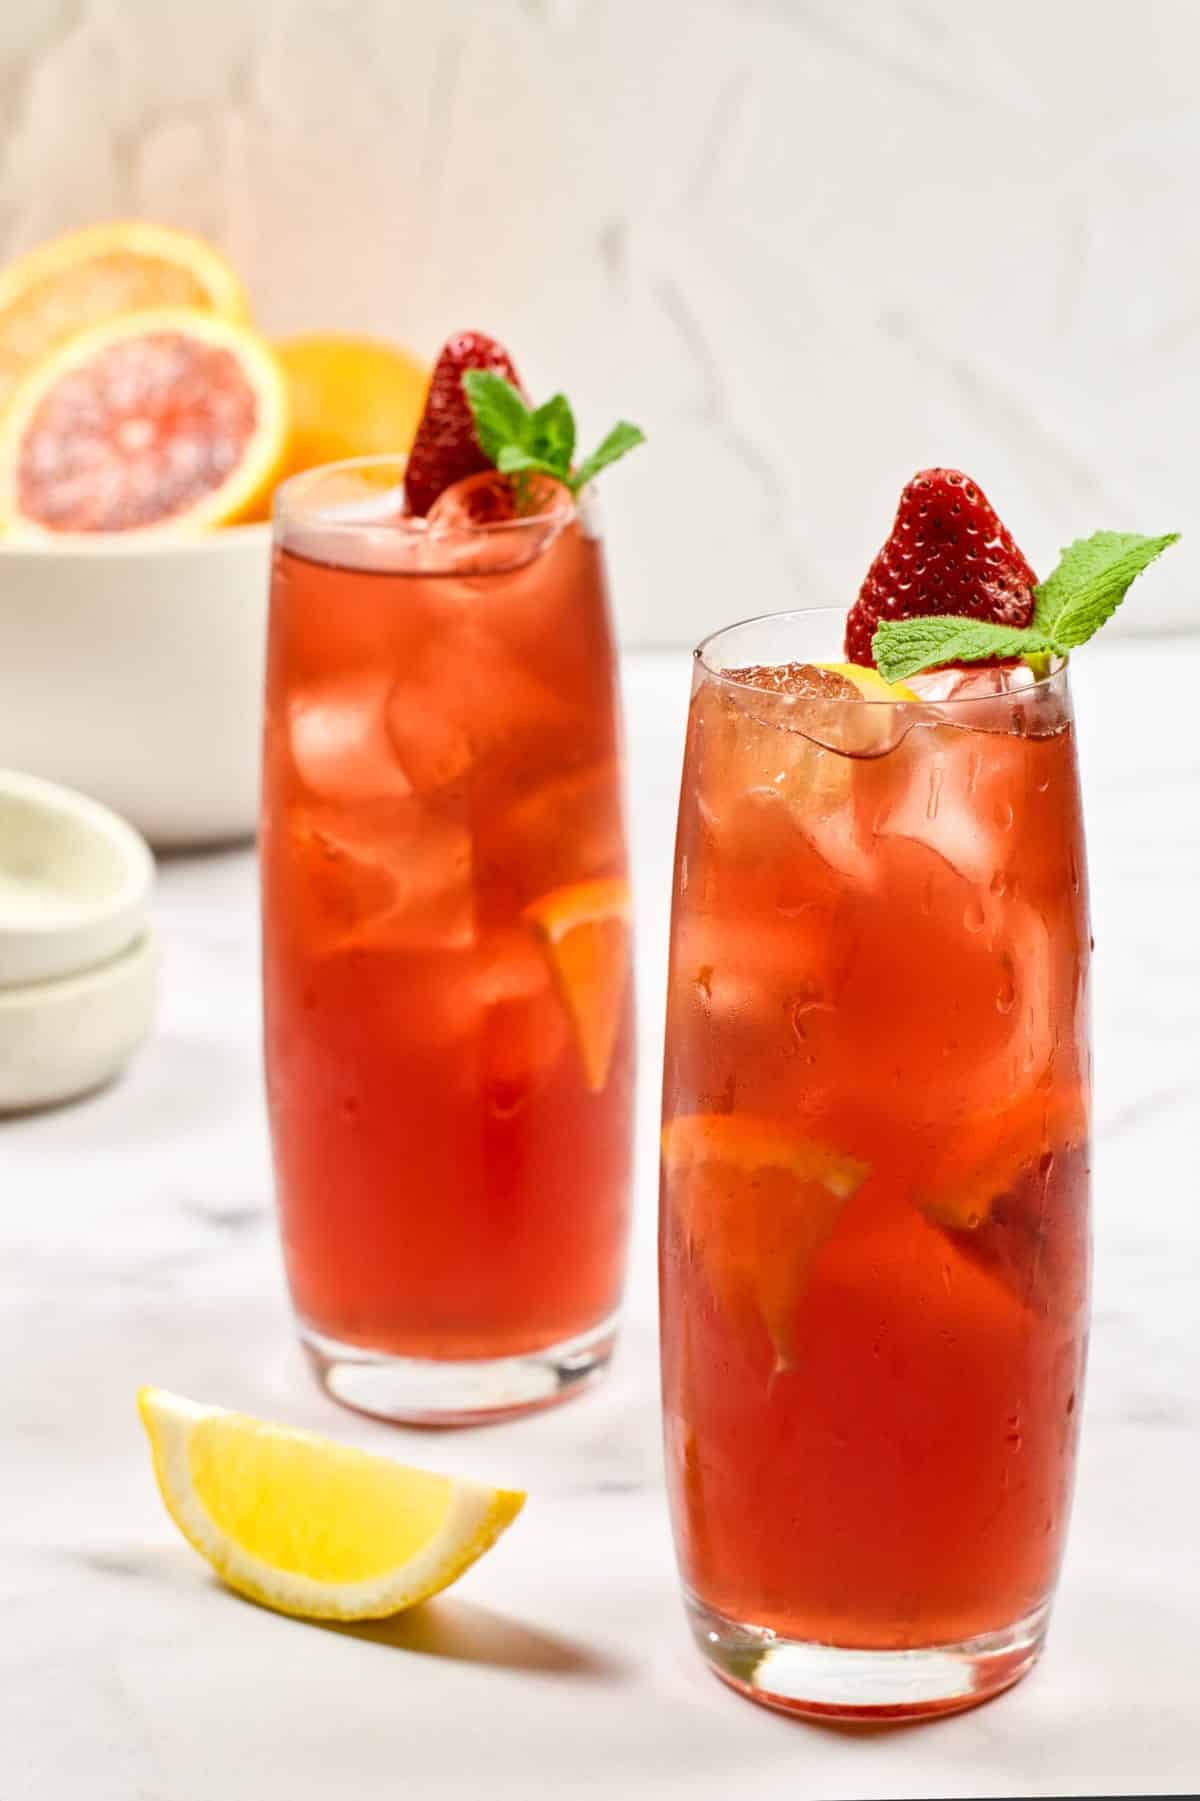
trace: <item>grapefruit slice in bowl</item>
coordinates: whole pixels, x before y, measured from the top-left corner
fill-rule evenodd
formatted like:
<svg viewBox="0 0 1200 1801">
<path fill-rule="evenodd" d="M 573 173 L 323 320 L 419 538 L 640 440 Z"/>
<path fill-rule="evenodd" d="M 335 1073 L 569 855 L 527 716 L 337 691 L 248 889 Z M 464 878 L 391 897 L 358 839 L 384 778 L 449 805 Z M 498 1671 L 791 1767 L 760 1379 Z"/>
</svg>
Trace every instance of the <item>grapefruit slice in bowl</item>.
<svg viewBox="0 0 1200 1801">
<path fill-rule="evenodd" d="M 29 251 L 0 272 L 0 407 L 23 372 L 58 344 L 80 331 L 124 312 L 167 306 L 188 306 L 243 320 L 249 317 L 246 294 L 238 275 L 219 251 L 192 233 L 145 221 L 129 220 L 105 223 L 66 233 Z"/>
<path fill-rule="evenodd" d="M 288 410 L 286 381 L 271 347 L 246 324 L 194 308 L 169 308 L 124 314 L 78 334 L 50 351 L 17 383 L 0 423 L 0 525 L 10 540 L 94 539 L 99 535 L 189 534 L 254 516 L 277 479 L 287 450 Z"/>
</svg>

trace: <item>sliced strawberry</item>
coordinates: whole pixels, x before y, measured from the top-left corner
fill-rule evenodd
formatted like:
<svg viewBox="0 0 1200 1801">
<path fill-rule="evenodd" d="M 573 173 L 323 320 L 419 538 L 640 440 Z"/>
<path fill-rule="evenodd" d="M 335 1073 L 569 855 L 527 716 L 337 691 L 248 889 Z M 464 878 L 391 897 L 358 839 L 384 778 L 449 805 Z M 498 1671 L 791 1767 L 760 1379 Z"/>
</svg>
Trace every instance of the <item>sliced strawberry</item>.
<svg viewBox="0 0 1200 1801">
<path fill-rule="evenodd" d="M 903 490 L 891 534 L 873 562 L 846 622 L 845 652 L 850 662 L 873 666 L 872 639 L 879 622 L 935 614 L 964 616 L 1022 628 L 1032 621 L 1036 576 L 978 485 L 960 471 L 934 467 L 917 473 Z"/>
<path fill-rule="evenodd" d="M 479 444 L 470 408 L 461 381 L 467 369 L 494 370 L 520 389 L 521 383 L 507 351 L 493 339 L 479 332 L 461 332 L 448 339 L 435 364 L 423 413 L 409 454 L 405 484 L 409 511 L 423 517 L 439 495 L 454 482 L 492 467 Z"/>
</svg>

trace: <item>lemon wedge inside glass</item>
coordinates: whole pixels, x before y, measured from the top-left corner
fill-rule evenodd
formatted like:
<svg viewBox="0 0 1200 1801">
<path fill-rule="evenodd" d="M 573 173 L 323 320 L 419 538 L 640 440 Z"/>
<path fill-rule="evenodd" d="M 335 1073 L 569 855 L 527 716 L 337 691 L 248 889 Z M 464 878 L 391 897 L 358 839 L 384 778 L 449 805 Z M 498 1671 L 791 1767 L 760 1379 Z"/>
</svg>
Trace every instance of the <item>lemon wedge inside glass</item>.
<svg viewBox="0 0 1200 1801">
<path fill-rule="evenodd" d="M 876 668 L 856 664 L 824 662 L 817 665 L 850 681 L 867 700 L 883 700 L 913 702 L 919 701 L 919 696 L 904 683 L 888 683 Z"/>
</svg>

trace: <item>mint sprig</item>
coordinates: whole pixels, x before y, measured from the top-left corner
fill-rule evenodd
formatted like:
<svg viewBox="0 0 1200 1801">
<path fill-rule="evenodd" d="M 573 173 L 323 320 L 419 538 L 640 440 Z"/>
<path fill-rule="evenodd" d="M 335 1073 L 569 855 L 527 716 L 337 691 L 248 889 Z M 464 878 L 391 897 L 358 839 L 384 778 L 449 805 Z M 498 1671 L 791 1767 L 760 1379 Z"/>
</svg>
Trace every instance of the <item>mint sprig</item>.
<svg viewBox="0 0 1200 1801">
<path fill-rule="evenodd" d="M 968 617 L 932 615 L 881 623 L 872 638 L 872 651 L 877 668 L 887 681 L 896 682 L 937 666 L 1020 656 L 1033 663 L 1050 655 L 1064 656 L 1090 639 L 1113 614 L 1137 576 L 1180 536 L 1177 532 L 1151 538 L 1132 533 L 1099 531 L 1066 547 L 1054 572 L 1036 589 L 1033 623 L 1027 628 L 1006 627 Z"/>
<path fill-rule="evenodd" d="M 640 428 L 623 421 L 618 423 L 591 454 L 573 468 L 577 432 L 571 406 L 561 393 L 536 408 L 530 408 L 518 390 L 495 370 L 465 370 L 462 380 L 481 449 L 502 473 L 540 472 L 564 483 L 576 495 L 602 470 L 645 440 Z"/>
</svg>

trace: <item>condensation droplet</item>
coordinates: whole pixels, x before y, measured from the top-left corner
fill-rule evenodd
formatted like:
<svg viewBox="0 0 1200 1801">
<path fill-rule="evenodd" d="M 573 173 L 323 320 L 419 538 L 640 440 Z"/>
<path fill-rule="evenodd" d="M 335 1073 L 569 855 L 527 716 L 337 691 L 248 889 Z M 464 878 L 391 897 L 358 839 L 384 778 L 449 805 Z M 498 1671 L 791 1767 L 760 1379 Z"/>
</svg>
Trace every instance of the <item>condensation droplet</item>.
<svg viewBox="0 0 1200 1801">
<path fill-rule="evenodd" d="M 993 818 L 998 828 L 1003 831 L 1011 829 L 1014 819 L 1014 810 L 1009 802 L 999 802 L 994 809 Z"/>
<path fill-rule="evenodd" d="M 944 778 L 944 772 L 940 766 L 935 766 L 930 774 L 929 791 L 927 801 L 927 818 L 932 821 L 937 817 L 939 809 Z"/>
<path fill-rule="evenodd" d="M 982 752 L 975 750 L 971 753 L 968 763 L 968 770 L 966 786 L 966 792 L 969 797 L 975 794 L 983 763 Z"/>
<path fill-rule="evenodd" d="M 998 868 L 992 875 L 989 885 L 990 893 L 1001 898 L 1006 892 L 1008 878 L 1005 870 Z"/>
<path fill-rule="evenodd" d="M 1001 960 L 1002 975 L 996 996 L 996 1009 L 1003 1015 L 1007 1015 L 1015 1004 L 1017 993 L 1013 960 L 1006 953 Z"/>
<path fill-rule="evenodd" d="M 986 921 L 986 912 L 981 902 L 977 896 L 973 896 L 966 904 L 963 915 L 963 925 L 968 933 L 975 934 L 983 930 Z"/>
</svg>

